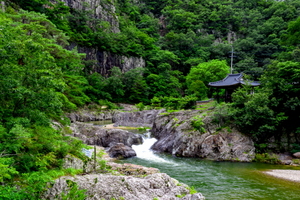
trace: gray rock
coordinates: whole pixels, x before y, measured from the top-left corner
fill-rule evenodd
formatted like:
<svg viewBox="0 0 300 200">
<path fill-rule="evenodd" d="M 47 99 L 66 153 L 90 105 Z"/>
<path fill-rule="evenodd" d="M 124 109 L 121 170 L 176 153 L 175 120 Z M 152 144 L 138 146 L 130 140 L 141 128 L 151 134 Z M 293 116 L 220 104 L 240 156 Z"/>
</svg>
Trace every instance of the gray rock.
<svg viewBox="0 0 300 200">
<path fill-rule="evenodd" d="M 106 111 L 98 112 L 86 110 L 81 110 L 79 111 L 67 114 L 67 116 L 71 121 L 72 123 L 77 121 L 82 122 L 98 121 L 111 120 L 113 115 L 114 114 L 110 111 Z"/>
<path fill-rule="evenodd" d="M 159 173 L 159 171 L 157 168 L 145 167 L 144 166 L 127 163 L 121 164 L 113 162 L 108 162 L 107 164 L 110 168 L 111 166 L 111 170 L 116 170 L 122 174 L 124 175 L 133 176 L 143 176 L 152 174 L 157 173 Z"/>
<path fill-rule="evenodd" d="M 155 198 L 162 200 L 177 200 L 181 199 L 188 200 L 204 200 L 204 198 L 200 193 L 191 195 L 185 184 L 180 184 L 174 179 L 163 173 L 154 173 L 156 174 L 149 175 L 143 178 L 134 177 L 130 176 L 116 176 L 104 174 L 91 174 L 87 175 L 70 177 L 71 176 L 62 177 L 56 180 L 52 187 L 43 195 L 43 199 L 56 199 L 63 193 L 67 193 L 70 189 L 67 182 L 76 184 L 78 185 L 78 189 L 83 190 L 82 189 L 86 190 L 85 194 L 87 195 L 86 200 L 91 200 L 102 199 L 109 200 L 113 198 L 118 199 L 122 197 L 127 200 L 152 200 Z M 176 197 L 176 195 L 181 195 L 184 194 L 188 194 L 182 198 Z"/>
<path fill-rule="evenodd" d="M 130 147 L 126 146 L 122 143 L 112 143 L 109 148 L 108 148 L 106 152 L 108 153 L 110 157 L 115 158 L 128 158 L 136 156 L 136 152 Z"/>
<path fill-rule="evenodd" d="M 152 127 L 153 124 L 157 116 L 164 111 L 166 111 L 163 109 L 161 110 L 147 110 L 136 112 L 120 112 L 115 114 L 112 119 L 113 123 L 114 123 L 119 126 L 123 126 L 140 127 L 144 126 L 147 127 Z"/>
<path fill-rule="evenodd" d="M 93 63 L 92 62 L 92 66 L 90 66 L 90 73 L 96 72 L 101 74 L 101 75 L 106 77 L 109 76 L 113 67 L 117 67 L 120 68 L 121 72 L 126 72 L 132 69 L 139 68 L 139 67 L 144 68 L 146 64 L 145 65 L 145 60 L 141 57 L 128 57 L 115 54 L 109 52 L 105 52 L 100 49 L 97 47 L 85 47 L 77 46 L 77 44 L 71 44 L 69 48 L 70 49 L 77 48 L 79 53 L 85 53 L 86 55 L 86 60 L 97 61 Z"/>
<path fill-rule="evenodd" d="M 108 147 L 112 143 L 122 143 L 127 146 L 131 147 L 132 145 L 136 145 L 144 143 L 143 142 L 142 136 L 138 134 L 132 133 L 128 131 L 119 129 L 106 129 L 102 127 L 94 126 L 90 124 L 78 122 L 74 123 L 72 123 L 70 127 L 72 131 L 74 136 L 82 140 L 85 144 L 92 145 L 96 145 L 104 147 Z"/>
<path fill-rule="evenodd" d="M 297 152 L 292 155 L 295 156 L 293 157 L 300 158 L 300 152 Z"/>
<path fill-rule="evenodd" d="M 253 141 L 248 137 L 240 133 L 235 128 L 217 130 L 217 125 L 213 123 L 209 116 L 201 116 L 201 112 L 193 110 L 195 111 L 181 111 L 179 112 L 161 115 L 156 118 L 151 131 L 153 136 L 159 140 L 152 146 L 152 149 L 161 152 L 168 152 L 175 156 L 207 158 L 214 160 L 221 160 L 249 162 L 253 160 L 255 155 L 255 149 Z M 196 130 L 191 126 L 191 122 L 195 116 L 201 117 L 204 124 L 205 132 L 201 133 L 197 130 Z"/>
<path fill-rule="evenodd" d="M 288 165 L 294 164 L 293 163 L 293 161 L 291 160 L 281 160 L 281 164 Z"/>
</svg>

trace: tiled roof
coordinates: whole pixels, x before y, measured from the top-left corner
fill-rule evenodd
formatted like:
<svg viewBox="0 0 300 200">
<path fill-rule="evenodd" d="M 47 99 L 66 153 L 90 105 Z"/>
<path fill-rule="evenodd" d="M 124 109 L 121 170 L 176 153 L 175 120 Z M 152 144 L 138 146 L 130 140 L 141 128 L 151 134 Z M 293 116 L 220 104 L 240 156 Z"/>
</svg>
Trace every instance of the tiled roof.
<svg viewBox="0 0 300 200">
<path fill-rule="evenodd" d="M 246 82 L 251 84 L 251 86 L 259 86 L 260 84 L 259 82 L 255 81 L 247 81 L 245 82 L 242 77 L 243 77 L 243 74 L 241 73 L 237 73 L 239 74 L 229 74 L 222 80 L 214 82 L 211 82 L 207 85 L 214 87 L 221 87 L 232 86 L 242 84 L 246 85 Z"/>
</svg>

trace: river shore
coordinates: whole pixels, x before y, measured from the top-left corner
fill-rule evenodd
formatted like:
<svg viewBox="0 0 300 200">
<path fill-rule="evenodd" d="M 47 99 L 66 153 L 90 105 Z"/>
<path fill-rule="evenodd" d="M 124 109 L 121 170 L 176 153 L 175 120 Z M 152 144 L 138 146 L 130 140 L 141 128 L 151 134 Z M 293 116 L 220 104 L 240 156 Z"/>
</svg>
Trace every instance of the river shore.
<svg viewBox="0 0 300 200">
<path fill-rule="evenodd" d="M 291 181 L 300 182 L 300 170 L 273 170 L 265 172 L 266 174 L 279 178 Z"/>
</svg>

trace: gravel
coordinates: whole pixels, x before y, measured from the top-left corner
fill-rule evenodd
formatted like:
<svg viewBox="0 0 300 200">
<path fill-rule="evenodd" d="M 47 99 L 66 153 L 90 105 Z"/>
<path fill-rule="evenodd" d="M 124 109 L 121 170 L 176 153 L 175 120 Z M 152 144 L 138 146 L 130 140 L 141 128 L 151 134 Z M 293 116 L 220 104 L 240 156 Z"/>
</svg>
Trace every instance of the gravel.
<svg viewBox="0 0 300 200">
<path fill-rule="evenodd" d="M 273 170 L 269 171 L 265 172 L 265 173 L 273 176 L 276 177 L 292 181 L 300 182 L 300 170 Z"/>
</svg>

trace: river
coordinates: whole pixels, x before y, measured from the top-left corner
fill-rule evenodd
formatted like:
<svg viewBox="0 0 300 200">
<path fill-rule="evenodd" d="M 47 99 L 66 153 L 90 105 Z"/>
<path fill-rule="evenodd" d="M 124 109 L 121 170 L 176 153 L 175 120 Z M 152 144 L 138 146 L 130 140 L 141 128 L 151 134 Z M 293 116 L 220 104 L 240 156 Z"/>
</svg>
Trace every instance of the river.
<svg viewBox="0 0 300 200">
<path fill-rule="evenodd" d="M 278 165 L 272 165 L 260 163 L 248 163 L 226 162 L 217 162 L 194 158 L 176 158 L 166 154 L 156 154 L 149 149 L 156 140 L 157 139 L 145 137 L 143 145 L 134 145 L 133 148 L 136 152 L 138 156 L 120 161 L 124 163 L 130 163 L 157 168 L 162 172 L 167 174 L 181 182 L 193 187 L 205 196 L 207 200 L 290 200 L 300 200 L 300 183 L 291 182 L 280 179 L 264 174 L 263 171 L 274 169 L 300 169 L 295 167 Z"/>
</svg>

